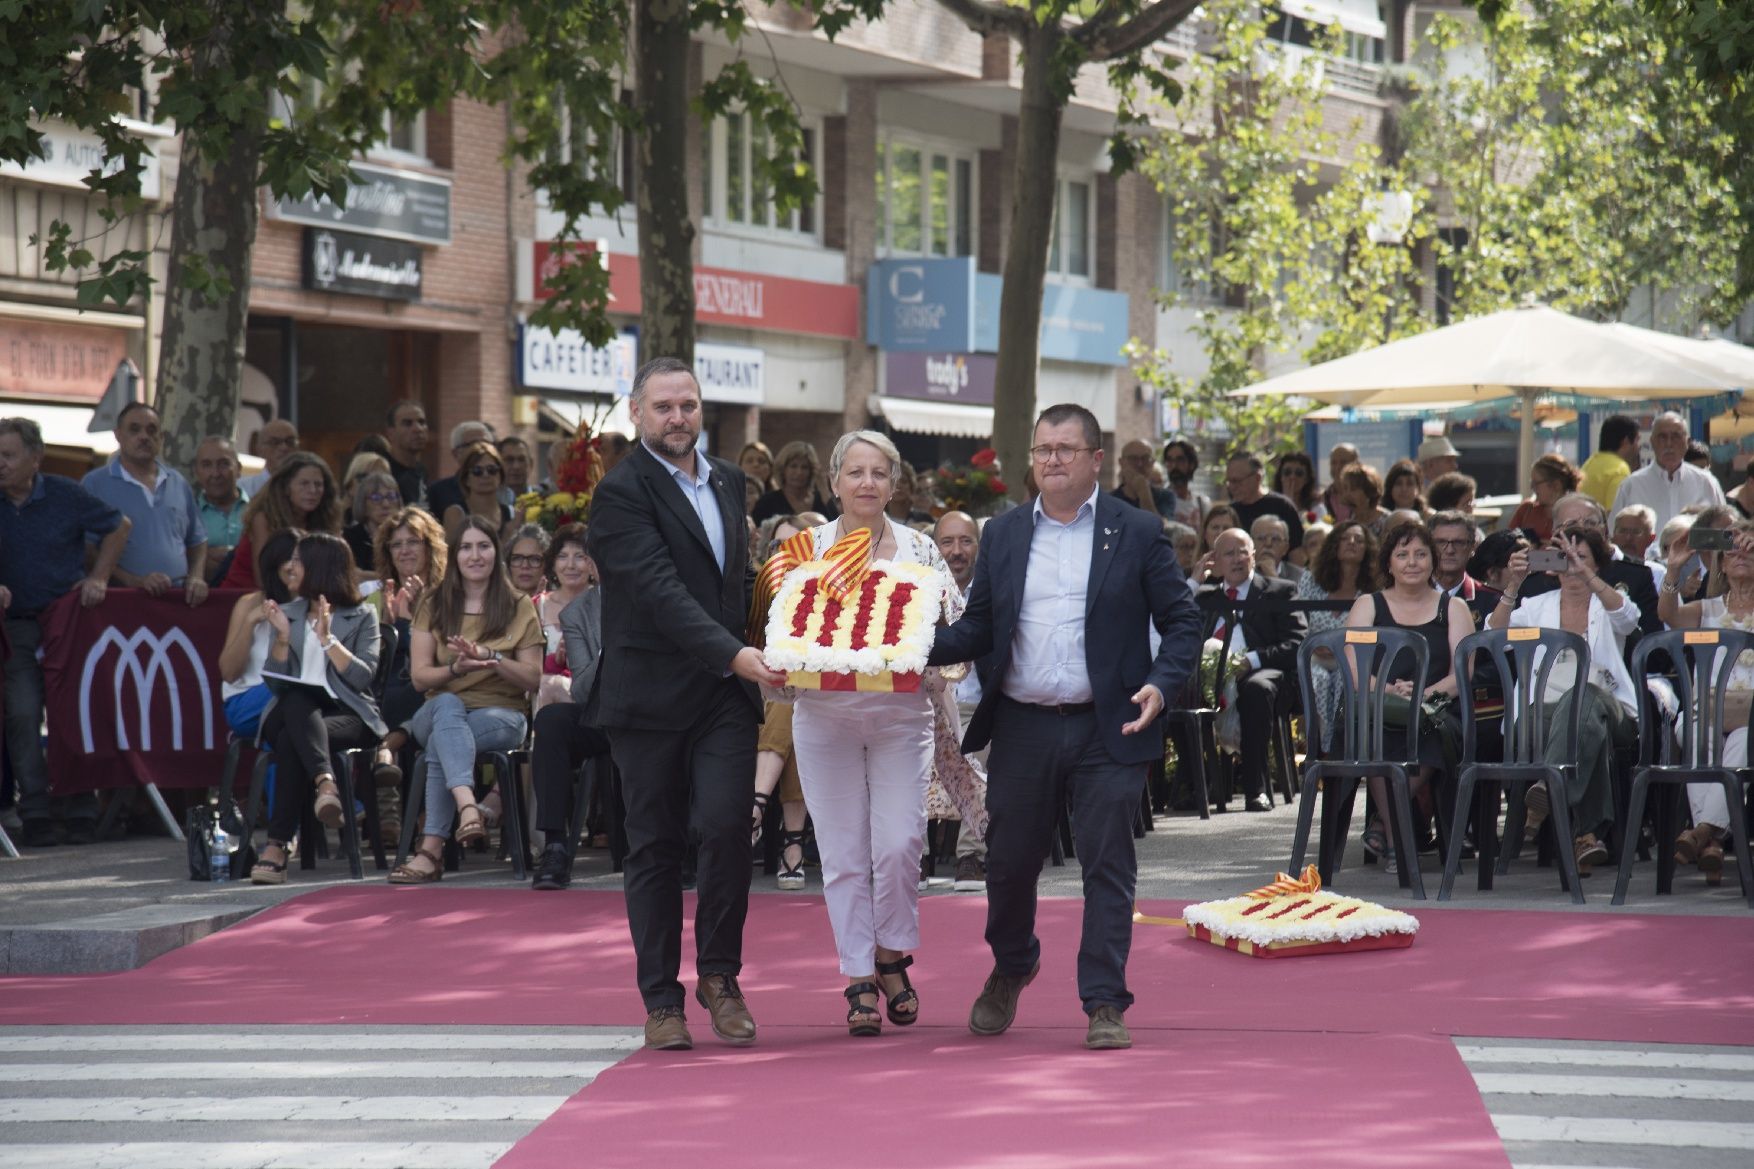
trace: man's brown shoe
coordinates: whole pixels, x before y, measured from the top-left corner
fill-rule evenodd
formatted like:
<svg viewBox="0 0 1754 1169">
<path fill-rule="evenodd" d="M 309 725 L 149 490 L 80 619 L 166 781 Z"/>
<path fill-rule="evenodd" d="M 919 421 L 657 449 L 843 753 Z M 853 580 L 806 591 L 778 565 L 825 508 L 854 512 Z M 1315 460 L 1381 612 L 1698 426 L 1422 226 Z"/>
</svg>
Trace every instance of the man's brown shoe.
<svg viewBox="0 0 1754 1169">
<path fill-rule="evenodd" d="M 645 1048 L 653 1050 L 690 1050 L 694 1044 L 686 1024 L 683 1009 L 680 1005 L 655 1008 L 649 1012 L 645 1025 Z"/>
<path fill-rule="evenodd" d="M 1039 972 L 1039 961 L 1026 975 L 1006 975 L 995 970 L 989 977 L 972 1007 L 968 1025 L 971 1032 L 977 1035 L 990 1036 L 1001 1034 L 1010 1027 L 1014 1019 L 1021 991 L 1030 984 Z"/>
<path fill-rule="evenodd" d="M 697 1000 L 709 1013 L 713 1031 L 723 1042 L 739 1046 L 750 1045 L 756 1041 L 757 1028 L 734 976 L 727 974 L 707 974 L 700 978 L 696 994 Z"/>
<path fill-rule="evenodd" d="M 1131 1047 L 1131 1035 L 1124 1023 L 1123 1013 L 1117 1008 L 1105 1005 L 1098 1007 L 1090 1013 L 1085 1046 L 1092 1050 L 1126 1049 Z"/>
</svg>

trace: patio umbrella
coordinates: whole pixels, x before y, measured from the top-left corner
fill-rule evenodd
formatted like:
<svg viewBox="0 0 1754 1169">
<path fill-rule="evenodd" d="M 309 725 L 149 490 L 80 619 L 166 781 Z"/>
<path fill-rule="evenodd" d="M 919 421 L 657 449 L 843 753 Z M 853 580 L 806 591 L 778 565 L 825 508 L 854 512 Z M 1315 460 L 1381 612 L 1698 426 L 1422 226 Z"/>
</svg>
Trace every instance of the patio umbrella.
<svg viewBox="0 0 1754 1169">
<path fill-rule="evenodd" d="M 1233 396 L 1292 395 L 1359 409 L 1419 410 L 1432 413 L 1499 400 L 1522 402 L 1518 481 L 1526 478 L 1534 458 L 1535 400 L 1545 395 L 1627 402 L 1707 397 L 1754 386 L 1754 370 L 1741 369 L 1692 349 L 1667 344 L 1668 336 L 1641 329 L 1603 325 L 1534 304 L 1474 318 L 1276 377 L 1233 392 Z"/>
</svg>

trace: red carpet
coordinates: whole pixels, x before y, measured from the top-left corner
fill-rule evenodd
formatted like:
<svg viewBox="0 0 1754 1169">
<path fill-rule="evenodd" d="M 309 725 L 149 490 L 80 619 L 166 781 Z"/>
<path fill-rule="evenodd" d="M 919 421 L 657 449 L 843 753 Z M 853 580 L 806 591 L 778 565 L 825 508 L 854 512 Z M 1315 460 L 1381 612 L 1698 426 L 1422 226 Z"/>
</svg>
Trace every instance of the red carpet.
<svg viewBox="0 0 1754 1169">
<path fill-rule="evenodd" d="M 695 1009 L 696 1052 L 636 1054 L 582 1091 L 501 1159 L 500 1169 L 709 1164 L 734 1169 L 925 1169 L 948 1164 L 990 1169 L 1151 1169 L 1168 1164 L 1354 1169 L 1415 1164 L 1436 1169 L 1507 1169 L 1508 1159 L 1450 1035 L 1754 1045 L 1754 924 L 1745 918 L 1429 910 L 1411 950 L 1265 962 L 1221 950 L 1167 927 L 1137 926 L 1130 975 L 1139 1002 L 1127 1016 L 1137 1044 L 1130 1052 L 1085 1053 L 1073 970 L 1082 903 L 1045 899 L 1039 912 L 1045 964 L 1010 1035 L 979 1041 L 965 1032 L 966 1011 L 989 968 L 982 899 L 926 899 L 918 976 L 925 1021 L 874 1041 L 848 1041 L 826 915 L 819 897 L 754 897 L 742 980 L 763 1031 L 758 1047 L 737 1051 L 714 1043 Z M 0 979 L 0 1024 L 346 1023 L 636 1026 L 642 1019 L 621 895 L 444 888 L 405 890 L 366 885 L 315 891 L 127 974 Z M 1173 916 L 1181 903 L 1156 903 L 1146 911 Z"/>
<path fill-rule="evenodd" d="M 1385 1033 L 1754 1045 L 1754 921 L 1744 918 L 1435 910 L 1423 912 L 1420 940 L 1408 951 L 1266 961 L 1226 953 L 1167 927 L 1137 926 L 1129 976 L 1139 1001 L 1127 1018 L 1132 1028 Z M 616 893 L 535 894 L 525 890 L 355 888 L 316 891 L 129 973 L 0 979 L 0 1023 L 363 1023 L 638 1024 L 641 1020 L 621 896 Z M 818 897 L 753 897 L 743 981 L 753 1011 L 764 1025 L 834 1025 L 844 1016 L 826 914 Z M 916 971 L 928 1025 L 958 1028 L 991 963 L 981 939 L 983 900 L 931 898 L 922 903 L 924 938 Z M 1023 998 L 1020 1027 L 1083 1028 L 1073 974 L 1081 903 L 1053 898 L 1040 905 L 1045 971 Z M 1181 903 L 1155 903 L 1147 911 L 1174 915 Z"/>
<path fill-rule="evenodd" d="M 654 1166 L 759 1166 L 769 1169 L 1000 1167 L 1004 1169 L 1157 1169 L 1177 1165 L 1317 1169 L 1489 1169 L 1508 1169 L 1508 1160 L 1467 1070 L 1448 1040 L 1430 1037 L 1179 1032 L 1156 1036 L 1127 1052 L 1086 1053 L 1080 1029 L 1035 1029 L 989 1041 L 940 1027 L 855 1042 L 821 1028 L 768 1030 L 757 1048 L 737 1051 L 709 1044 L 689 1054 L 641 1052 L 603 1075 L 497 1162 L 495 1169 L 649 1169 Z"/>
</svg>

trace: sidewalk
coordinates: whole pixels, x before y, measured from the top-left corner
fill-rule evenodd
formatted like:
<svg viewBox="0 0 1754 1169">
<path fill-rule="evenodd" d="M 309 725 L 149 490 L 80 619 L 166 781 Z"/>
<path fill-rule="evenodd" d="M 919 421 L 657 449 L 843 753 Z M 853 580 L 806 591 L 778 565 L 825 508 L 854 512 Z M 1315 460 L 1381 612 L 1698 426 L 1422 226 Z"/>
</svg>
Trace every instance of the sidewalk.
<svg viewBox="0 0 1754 1169">
<path fill-rule="evenodd" d="M 215 885 L 187 880 L 184 845 L 163 836 L 137 836 L 126 841 L 25 851 L 19 860 L 0 858 L 0 974 L 88 973 L 129 969 L 287 899 L 322 887 L 350 884 L 345 864 L 332 854 L 311 872 L 292 866 L 286 886 L 257 888 L 245 882 Z M 1556 870 L 1536 868 L 1531 849 L 1489 893 L 1476 891 L 1473 863 L 1465 862 L 1450 903 L 1436 902 L 1442 863 L 1431 853 L 1421 857 L 1429 901 L 1416 902 L 1397 887 L 1393 873 L 1363 863 L 1354 840 L 1337 883 L 1344 891 L 1418 913 L 1490 908 L 1617 914 L 1750 915 L 1731 866 L 1721 887 L 1708 890 L 1696 870 L 1678 872 L 1672 897 L 1654 895 L 1654 864 L 1637 865 L 1625 907 L 1609 906 L 1614 869 L 1604 865 L 1583 882 L 1588 905 L 1575 907 L 1559 889 Z M 1208 899 L 1234 896 L 1266 883 L 1288 863 L 1296 809 L 1278 805 L 1270 814 L 1227 813 L 1203 822 L 1191 814 L 1157 818 L 1156 829 L 1138 842 L 1140 899 Z M 444 878 L 474 888 L 515 890 L 509 866 L 482 853 L 469 853 L 461 870 Z M 606 851 L 585 849 L 580 852 L 573 888 L 600 890 L 620 889 L 621 876 L 611 872 Z M 1080 892 L 1075 860 L 1061 868 L 1045 867 L 1039 890 L 1044 897 L 1077 897 Z M 756 870 L 751 887 L 757 894 L 775 892 L 773 879 Z M 384 880 L 366 855 L 366 882 Z M 820 874 L 811 869 L 808 893 L 820 893 Z M 926 896 L 978 897 L 950 892 L 947 885 Z"/>
</svg>

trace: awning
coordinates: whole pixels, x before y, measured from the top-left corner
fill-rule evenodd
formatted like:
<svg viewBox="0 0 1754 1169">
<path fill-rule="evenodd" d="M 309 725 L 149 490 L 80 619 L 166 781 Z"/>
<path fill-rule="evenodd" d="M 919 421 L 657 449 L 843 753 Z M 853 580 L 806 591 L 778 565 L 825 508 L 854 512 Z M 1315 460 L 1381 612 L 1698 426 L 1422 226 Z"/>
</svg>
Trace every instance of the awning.
<svg viewBox="0 0 1754 1169">
<path fill-rule="evenodd" d="M 1379 39 L 1386 38 L 1386 26 L 1376 0 L 1279 0 L 1278 7 L 1290 15 L 1321 24 L 1336 24 L 1348 31 Z"/>
<path fill-rule="evenodd" d="M 93 415 L 93 405 L 72 405 L 14 400 L 0 401 L 0 417 L 18 417 L 32 420 L 40 427 L 45 446 L 90 450 L 103 455 L 114 453 L 117 447 L 113 432 L 107 429 L 90 433 L 86 429 Z"/>
<path fill-rule="evenodd" d="M 912 433 L 991 439 L 993 428 L 993 408 L 920 400 L 903 399 L 877 394 L 872 399 L 878 410 L 894 429 Z"/>
</svg>

